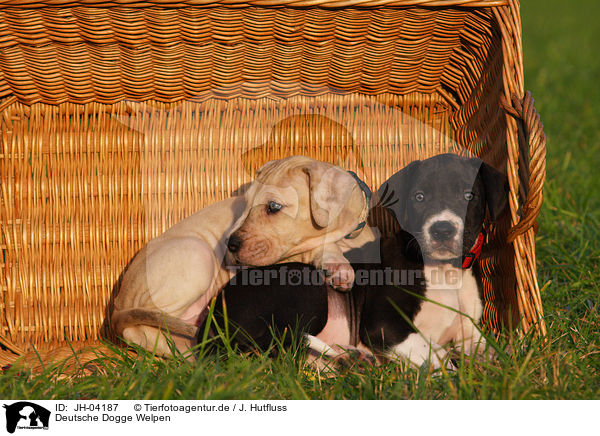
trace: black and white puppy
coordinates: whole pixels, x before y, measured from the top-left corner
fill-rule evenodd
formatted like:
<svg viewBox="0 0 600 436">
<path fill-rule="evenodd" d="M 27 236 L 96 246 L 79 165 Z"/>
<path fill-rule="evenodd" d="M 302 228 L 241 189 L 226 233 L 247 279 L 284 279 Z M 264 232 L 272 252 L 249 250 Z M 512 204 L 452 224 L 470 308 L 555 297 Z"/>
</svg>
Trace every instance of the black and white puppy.
<svg viewBox="0 0 600 436">
<path fill-rule="evenodd" d="M 402 230 L 396 239 L 401 235 L 402 240 L 398 244 L 406 265 L 420 261 L 423 269 L 423 286 L 407 296 L 403 287 L 385 286 L 376 289 L 362 289 L 366 296 L 361 315 L 360 337 L 363 342 L 372 344 L 390 358 L 404 358 L 418 366 L 429 360 L 437 367 L 448 360 L 442 346 L 451 343 L 459 351 L 471 354 L 476 350 L 483 351 L 485 342 L 476 326 L 483 314 L 483 300 L 481 288 L 481 272 L 477 261 L 484 241 L 483 226 L 487 211 L 491 221 L 496 221 L 507 205 L 508 182 L 506 176 L 476 158 L 469 159 L 445 153 L 423 161 L 415 161 L 386 181 L 378 191 L 384 205 L 396 218 Z M 398 267 L 397 260 L 387 258 L 391 250 L 384 248 L 391 242 L 383 240 L 382 245 L 382 264 Z M 360 285 L 354 292 L 361 292 Z"/>
<path fill-rule="evenodd" d="M 483 311 L 480 272 L 477 258 L 484 242 L 483 225 L 487 212 L 492 222 L 498 218 L 507 205 L 507 177 L 477 159 L 445 154 L 422 161 L 415 161 L 388 179 L 379 189 L 380 205 L 396 218 L 400 228 L 390 237 L 382 237 L 378 242 L 380 263 L 363 263 L 358 260 L 367 258 L 372 246 L 348 253 L 356 276 L 354 287 L 346 298 L 335 298 L 336 292 L 312 281 L 299 286 L 250 286 L 228 285 L 225 290 L 229 320 L 241 326 L 249 336 L 265 341 L 265 326 L 277 319 L 279 329 L 284 323 L 300 319 L 312 321 L 302 331 L 306 336 L 310 348 L 334 358 L 343 353 L 338 347 L 353 346 L 393 360 L 407 360 L 417 367 L 429 362 L 435 367 L 450 365 L 444 345 L 451 344 L 468 354 L 484 348 L 484 341 L 475 325 L 479 322 Z"/>
</svg>

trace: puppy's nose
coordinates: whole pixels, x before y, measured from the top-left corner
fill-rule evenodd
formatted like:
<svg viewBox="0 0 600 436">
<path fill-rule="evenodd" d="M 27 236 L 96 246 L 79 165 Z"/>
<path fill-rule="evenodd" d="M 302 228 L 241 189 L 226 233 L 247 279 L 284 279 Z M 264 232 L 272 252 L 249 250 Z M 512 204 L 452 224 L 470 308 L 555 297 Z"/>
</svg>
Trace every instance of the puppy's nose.
<svg viewBox="0 0 600 436">
<path fill-rule="evenodd" d="M 433 239 L 440 241 L 445 241 L 451 239 L 456 233 L 456 228 L 451 222 L 447 221 L 437 221 L 430 227 L 429 232 Z"/>
<path fill-rule="evenodd" d="M 232 253 L 235 253 L 239 251 L 242 245 L 242 239 L 234 234 L 232 235 L 231 235 L 227 243 L 228 250 Z"/>
</svg>

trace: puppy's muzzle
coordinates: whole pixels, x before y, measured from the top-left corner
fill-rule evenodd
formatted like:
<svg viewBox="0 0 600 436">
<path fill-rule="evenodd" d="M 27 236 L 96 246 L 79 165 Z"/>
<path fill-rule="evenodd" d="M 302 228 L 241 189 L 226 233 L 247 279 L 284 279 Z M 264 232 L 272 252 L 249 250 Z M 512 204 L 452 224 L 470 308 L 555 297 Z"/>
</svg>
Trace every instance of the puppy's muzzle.
<svg viewBox="0 0 600 436">
<path fill-rule="evenodd" d="M 449 221 L 437 221 L 430 226 L 429 231 L 431 237 L 433 241 L 441 242 L 445 242 L 450 240 L 454 238 L 457 233 L 457 229 L 454 224 Z"/>
<path fill-rule="evenodd" d="M 227 243 L 228 250 L 232 253 L 234 254 L 240 251 L 240 250 L 242 246 L 242 239 L 238 236 L 234 234 L 232 234 L 229 239 Z"/>
</svg>

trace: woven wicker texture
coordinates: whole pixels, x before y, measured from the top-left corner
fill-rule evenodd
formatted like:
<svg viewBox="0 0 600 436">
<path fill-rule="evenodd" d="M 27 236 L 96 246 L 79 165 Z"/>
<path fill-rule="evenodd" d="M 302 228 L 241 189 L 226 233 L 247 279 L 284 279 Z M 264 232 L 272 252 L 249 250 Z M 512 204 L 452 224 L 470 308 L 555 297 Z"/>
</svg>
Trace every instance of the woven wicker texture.
<svg viewBox="0 0 600 436">
<path fill-rule="evenodd" d="M 126 0 L 109 1 L 87 0 L 72 1 L 66 0 L 46 0 L 38 1 L 16 0 L 0 0 L 0 6 L 14 6 L 32 8 L 79 6 L 106 7 L 124 6 L 140 8 L 157 6 L 173 8 L 186 6 L 207 7 L 222 5 L 233 8 L 237 7 L 254 6 L 280 7 L 284 6 L 291 7 L 314 7 L 329 8 L 352 7 L 381 7 L 385 6 L 396 7 L 421 6 L 434 7 L 486 7 L 507 5 L 509 0 L 343 0 L 339 1 L 323 0 L 255 0 L 251 1 L 229 0 L 150 0 L 146 1 Z"/>
<path fill-rule="evenodd" d="M 168 9 L 76 8 L 70 9 L 0 10 L 0 97 L 13 94 L 23 103 L 114 103 L 124 99 L 172 101 L 213 97 L 264 97 L 270 95 L 320 94 L 328 91 L 326 87 L 369 94 L 387 92 L 404 94 L 416 91 L 431 93 L 441 88 L 453 90 L 461 101 L 465 101 L 475 85 L 470 69 L 482 70 L 493 41 L 491 11 L 446 9 L 441 10 L 383 9 L 350 10 L 230 8 L 219 7 L 212 9 Z M 270 88 L 261 87 L 261 82 L 270 82 Z"/>
<path fill-rule="evenodd" d="M 507 319 L 527 330 L 545 331 L 536 276 L 533 225 L 539 211 L 544 174 L 545 138 L 531 97 L 523 91 L 519 14 L 517 2 L 486 2 L 491 8 L 480 8 L 482 2 L 402 2 L 403 8 L 369 7 L 341 10 L 317 8 L 209 7 L 203 2 L 153 2 L 173 8 L 136 8 L 143 3 L 127 2 L 131 8 L 61 7 L 55 2 L 43 2 L 47 7 L 0 8 L 0 174 L 1 262 L 0 343 L 19 354 L 31 347 L 48 348 L 65 342 L 91 344 L 97 337 L 113 286 L 126 263 L 143 244 L 185 216 L 240 189 L 268 159 L 303 153 L 353 170 L 374 188 L 408 162 L 448 151 L 476 155 L 508 174 L 510 185 L 510 211 L 495 227 L 488 226 L 488 244 L 480 265 L 484 272 L 485 320 L 495 327 Z M 407 6 L 418 4 L 472 7 L 419 9 Z"/>
</svg>

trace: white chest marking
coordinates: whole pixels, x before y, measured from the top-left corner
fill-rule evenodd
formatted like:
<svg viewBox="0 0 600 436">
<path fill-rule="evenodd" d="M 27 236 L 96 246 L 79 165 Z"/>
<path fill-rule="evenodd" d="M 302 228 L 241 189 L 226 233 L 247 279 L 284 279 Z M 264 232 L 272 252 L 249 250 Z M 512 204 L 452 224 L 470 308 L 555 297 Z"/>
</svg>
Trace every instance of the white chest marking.
<svg viewBox="0 0 600 436">
<path fill-rule="evenodd" d="M 424 301 L 419 312 L 413 321 L 416 327 L 426 338 L 440 345 L 472 336 L 474 325 L 468 317 L 460 315 L 460 313 L 467 315 L 473 319 L 475 323 L 479 323 L 483 310 L 476 281 L 471 270 L 465 270 L 448 265 L 440 265 L 430 266 L 426 265 L 424 269 L 427 288 L 424 296 L 431 301 Z"/>
</svg>

